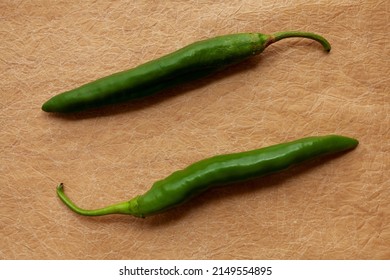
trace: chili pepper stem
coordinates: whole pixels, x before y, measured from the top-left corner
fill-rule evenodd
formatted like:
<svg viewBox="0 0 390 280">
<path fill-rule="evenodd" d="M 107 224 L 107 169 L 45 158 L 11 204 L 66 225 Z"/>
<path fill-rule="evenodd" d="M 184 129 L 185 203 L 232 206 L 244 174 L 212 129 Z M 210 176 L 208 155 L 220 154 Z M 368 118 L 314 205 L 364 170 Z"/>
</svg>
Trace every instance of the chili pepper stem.
<svg viewBox="0 0 390 280">
<path fill-rule="evenodd" d="M 282 32 L 277 32 L 270 35 L 270 37 L 266 43 L 266 47 L 267 46 L 285 38 L 298 37 L 306 38 L 314 40 L 320 43 L 323 47 L 325 51 L 330 52 L 331 48 L 331 46 L 329 42 L 323 37 L 317 34 L 309 32 L 295 31 L 286 31 Z"/>
<path fill-rule="evenodd" d="M 129 201 L 122 202 L 108 206 L 103 208 L 90 210 L 79 208 L 64 192 L 64 186 L 61 182 L 57 187 L 57 193 L 59 197 L 64 203 L 67 206 L 72 210 L 78 214 L 86 216 L 99 216 L 113 214 L 129 214 L 135 216 L 142 217 L 142 215 L 138 214 L 137 209 L 138 205 L 137 201 L 137 197 Z"/>
</svg>

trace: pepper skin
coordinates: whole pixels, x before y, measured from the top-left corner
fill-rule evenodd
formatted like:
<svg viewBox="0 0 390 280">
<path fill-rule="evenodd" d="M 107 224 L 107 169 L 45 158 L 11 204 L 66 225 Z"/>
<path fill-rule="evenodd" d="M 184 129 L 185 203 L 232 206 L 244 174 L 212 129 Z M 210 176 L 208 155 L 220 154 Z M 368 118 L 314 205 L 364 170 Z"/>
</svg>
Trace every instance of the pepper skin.
<svg viewBox="0 0 390 280">
<path fill-rule="evenodd" d="M 359 144 L 356 139 L 335 135 L 309 137 L 260 149 L 238 153 L 215 156 L 195 163 L 184 169 L 175 172 L 164 179 L 156 182 L 147 192 L 130 200 L 95 210 L 87 210 L 79 208 L 65 195 L 62 182 L 57 188 L 57 193 L 60 198 L 70 209 L 79 214 L 89 216 L 96 216 L 112 214 L 127 214 L 139 217 L 144 217 L 160 213 L 166 210 L 181 204 L 212 187 L 252 179 L 284 170 L 294 165 L 326 155 L 337 153 L 355 148 Z"/>
<path fill-rule="evenodd" d="M 277 32 L 271 35 L 256 33 L 243 33 L 221 36 L 196 42 L 165 56 L 138 66 L 132 69 L 111 75 L 81 86 L 75 89 L 58 94 L 47 101 L 42 106 L 42 110 L 48 112 L 70 113 L 127 101 L 147 96 L 182 83 L 198 79 L 207 76 L 228 66 L 243 61 L 248 58 L 259 54 L 269 45 L 285 38 L 294 37 L 302 37 L 311 39 L 320 42 L 325 50 L 329 52 L 331 47 L 328 41 L 319 35 L 313 33 L 296 31 Z"/>
</svg>

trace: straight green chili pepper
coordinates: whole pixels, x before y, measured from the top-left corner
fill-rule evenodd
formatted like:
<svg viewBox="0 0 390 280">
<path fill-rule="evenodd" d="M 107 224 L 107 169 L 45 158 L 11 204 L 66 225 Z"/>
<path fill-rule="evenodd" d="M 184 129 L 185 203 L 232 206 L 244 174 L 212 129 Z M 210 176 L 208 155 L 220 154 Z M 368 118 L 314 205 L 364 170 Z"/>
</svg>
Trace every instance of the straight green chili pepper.
<svg viewBox="0 0 390 280">
<path fill-rule="evenodd" d="M 176 171 L 164 179 L 156 182 L 147 192 L 128 201 L 122 202 L 103 208 L 95 210 L 87 210 L 79 208 L 65 195 L 62 182 L 57 188 L 57 193 L 60 198 L 70 209 L 79 214 L 89 216 L 96 216 L 112 214 L 127 214 L 139 217 L 144 217 L 159 213 L 183 203 L 211 187 L 251 179 L 284 170 L 292 166 L 315 158 L 348 150 L 355 148 L 359 144 L 356 139 L 335 135 L 309 137 L 289 142 L 271 146 L 255 150 L 232 154 L 220 155 L 199 161 L 182 170 Z"/>
<path fill-rule="evenodd" d="M 328 41 L 321 36 L 310 32 L 287 31 L 272 34 L 248 33 L 231 34 L 208 39 L 191 44 L 172 53 L 138 66 L 132 69 L 114 74 L 83 85 L 75 89 L 58 94 L 47 101 L 42 105 L 42 110 L 48 112 L 59 112 L 63 113 L 74 112 L 131 100 L 150 95 L 179 84 L 201 78 L 234 64 L 259 54 L 269 45 L 280 40 L 291 37 L 300 37 L 312 39 L 320 43 L 326 51 L 330 51 L 331 47 Z"/>
</svg>

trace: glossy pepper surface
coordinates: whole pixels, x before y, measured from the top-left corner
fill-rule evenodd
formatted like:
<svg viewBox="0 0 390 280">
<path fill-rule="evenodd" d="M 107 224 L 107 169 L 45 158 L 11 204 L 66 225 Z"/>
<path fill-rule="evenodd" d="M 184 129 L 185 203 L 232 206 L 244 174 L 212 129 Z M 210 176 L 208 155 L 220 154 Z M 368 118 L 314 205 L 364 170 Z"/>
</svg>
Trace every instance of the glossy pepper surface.
<svg viewBox="0 0 390 280">
<path fill-rule="evenodd" d="M 72 210 L 78 214 L 90 216 L 97 216 L 111 214 L 129 214 L 138 217 L 144 217 L 159 213 L 181 204 L 212 187 L 250 179 L 284 170 L 294 165 L 326 155 L 353 149 L 358 145 L 358 141 L 352 138 L 335 135 L 309 137 L 285 143 L 275 145 L 255 150 L 231 154 L 220 155 L 199 161 L 181 170 L 175 172 L 164 179 L 156 182 L 147 192 L 130 200 L 99 209 L 93 210 L 87 210 L 79 208 L 65 195 L 62 183 L 57 188 L 57 193 L 62 201 Z"/>
<path fill-rule="evenodd" d="M 258 33 L 243 33 L 221 36 L 196 42 L 174 52 L 131 69 L 108 76 L 54 96 L 43 104 L 42 110 L 48 112 L 69 113 L 131 100 L 150 95 L 179 84 L 207 76 L 230 65 L 240 62 L 248 58 L 259 54 L 268 46 L 282 39 L 292 37 L 303 37 L 318 41 L 326 51 L 330 51 L 331 47 L 328 41 L 321 36 L 313 33 L 296 31 L 277 32 L 270 35 Z"/>
</svg>

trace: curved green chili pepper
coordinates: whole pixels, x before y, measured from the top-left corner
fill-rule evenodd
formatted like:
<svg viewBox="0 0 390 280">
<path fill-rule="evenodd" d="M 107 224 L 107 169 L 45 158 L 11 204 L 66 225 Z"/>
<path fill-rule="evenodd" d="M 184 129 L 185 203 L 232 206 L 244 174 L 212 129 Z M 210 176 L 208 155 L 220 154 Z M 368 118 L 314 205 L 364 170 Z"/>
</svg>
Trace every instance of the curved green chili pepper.
<svg viewBox="0 0 390 280">
<path fill-rule="evenodd" d="M 164 179 L 156 182 L 147 192 L 128 201 L 116 204 L 103 208 L 95 210 L 88 210 L 82 209 L 77 206 L 65 195 L 62 183 L 57 188 L 57 193 L 60 198 L 70 209 L 79 214 L 90 216 L 97 216 L 111 214 L 129 214 L 138 217 L 144 217 L 159 213 L 173 207 L 179 205 L 211 187 L 250 179 L 259 177 L 286 169 L 296 164 L 322 156 L 352 149 L 359 145 L 356 139 L 335 135 L 327 135 L 329 136 L 310 137 L 251 151 L 232 154 L 220 155 L 205 159 L 195 163 L 182 170 L 176 171 Z"/>
<path fill-rule="evenodd" d="M 176 85 L 203 77 L 262 52 L 267 46 L 282 39 L 292 37 L 303 37 L 318 41 L 326 51 L 330 51 L 331 47 L 328 41 L 319 35 L 307 32 L 291 31 L 274 33 L 270 35 L 257 33 L 244 33 L 221 36 L 196 42 L 165 56 L 138 66 L 132 69 L 114 74 L 97 80 L 72 90 L 56 95 L 43 104 L 42 109 L 47 112 L 60 112 L 65 113 L 78 111 L 126 101 L 147 96 Z"/>
</svg>

